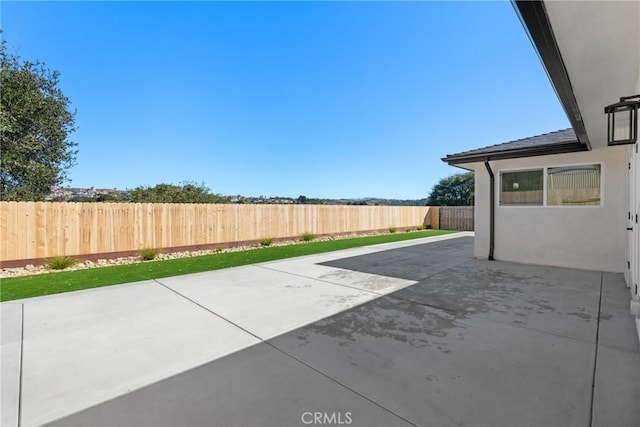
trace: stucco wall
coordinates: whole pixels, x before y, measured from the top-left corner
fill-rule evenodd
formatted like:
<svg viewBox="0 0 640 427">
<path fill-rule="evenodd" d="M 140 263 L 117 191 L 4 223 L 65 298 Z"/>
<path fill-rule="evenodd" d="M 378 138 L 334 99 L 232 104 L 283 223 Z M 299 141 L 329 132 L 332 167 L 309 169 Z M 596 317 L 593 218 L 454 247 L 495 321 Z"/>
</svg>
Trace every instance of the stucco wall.
<svg viewBox="0 0 640 427">
<path fill-rule="evenodd" d="M 496 178 L 495 185 L 498 191 L 500 184 L 500 171 L 515 169 L 601 162 L 603 176 L 600 207 L 543 207 L 499 206 L 499 192 L 495 200 L 495 239 L 494 256 L 497 260 L 595 270 L 622 272 L 626 270 L 627 250 L 626 230 L 627 198 L 626 154 L 624 147 L 609 147 L 586 152 L 525 158 L 490 162 Z M 487 258 L 489 249 L 489 176 L 483 163 L 474 164 L 475 172 L 475 257 Z"/>
</svg>

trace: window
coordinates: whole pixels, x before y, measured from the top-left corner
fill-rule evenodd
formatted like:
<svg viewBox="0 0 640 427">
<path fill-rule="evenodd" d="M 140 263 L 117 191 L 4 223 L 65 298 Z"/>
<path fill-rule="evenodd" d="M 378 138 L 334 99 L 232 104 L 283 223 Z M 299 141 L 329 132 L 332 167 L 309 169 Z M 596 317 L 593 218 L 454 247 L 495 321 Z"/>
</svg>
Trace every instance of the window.
<svg viewBox="0 0 640 427">
<path fill-rule="evenodd" d="M 501 172 L 501 181 L 500 204 L 505 205 L 542 206 L 544 198 L 543 195 L 543 169 L 525 171 L 505 172 Z"/>
<path fill-rule="evenodd" d="M 500 172 L 500 206 L 601 206 L 601 190 L 602 164 L 588 164 L 584 165 L 563 166 L 526 170 Z"/>
<path fill-rule="evenodd" d="M 594 165 L 587 165 L 564 167 L 547 168 L 547 205 L 552 206 L 578 206 L 583 205 L 600 206 L 600 199 L 601 165 L 598 164 Z"/>
</svg>

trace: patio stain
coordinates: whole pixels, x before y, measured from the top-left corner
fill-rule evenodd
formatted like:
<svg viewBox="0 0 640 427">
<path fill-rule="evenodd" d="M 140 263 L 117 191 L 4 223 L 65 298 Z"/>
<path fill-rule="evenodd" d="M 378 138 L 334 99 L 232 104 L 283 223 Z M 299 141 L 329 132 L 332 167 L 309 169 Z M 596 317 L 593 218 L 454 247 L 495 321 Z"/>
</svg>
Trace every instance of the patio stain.
<svg viewBox="0 0 640 427">
<path fill-rule="evenodd" d="M 361 296 L 357 295 L 323 295 L 321 300 L 326 307 L 331 307 L 335 305 L 340 305 L 345 308 L 350 308 L 361 300 Z"/>
<path fill-rule="evenodd" d="M 393 284 L 392 284 L 387 281 L 372 281 L 368 280 L 363 283 L 358 283 L 360 282 L 355 283 L 358 285 L 361 285 L 363 289 L 368 291 L 377 292 L 383 291 L 393 286 Z"/>
<path fill-rule="evenodd" d="M 614 316 L 608 313 L 601 313 L 599 318 L 601 319 L 599 320 L 604 320 L 606 321 L 611 320 Z"/>
<path fill-rule="evenodd" d="M 286 288 L 293 289 L 299 289 L 310 288 L 313 286 L 310 284 L 298 284 L 290 285 L 292 284 L 288 284 L 283 286 Z"/>
<path fill-rule="evenodd" d="M 561 317 L 569 313 L 579 322 L 592 323 L 594 316 L 593 308 L 582 305 L 573 307 L 571 300 L 573 290 L 569 290 L 561 305 L 553 301 L 546 292 L 552 292 L 559 286 L 556 281 L 525 272 L 518 272 L 506 271 L 495 271 L 502 266 L 497 264 L 489 268 L 469 264 L 442 271 L 416 284 L 403 289 L 389 296 L 418 302 L 430 306 L 448 310 L 460 320 L 476 317 L 492 319 L 516 326 L 545 330 L 546 317 L 550 315 Z"/>
<path fill-rule="evenodd" d="M 439 381 L 439 377 L 436 375 L 434 375 L 428 374 L 424 377 L 426 381 L 433 382 L 437 382 Z"/>
<path fill-rule="evenodd" d="M 382 298 L 365 305 L 354 308 L 348 311 L 306 326 L 298 336 L 298 347 L 306 346 L 309 342 L 308 338 L 309 334 L 315 334 L 327 336 L 339 345 L 343 347 L 367 337 L 386 340 L 392 340 L 418 348 L 433 347 L 445 354 L 451 353 L 448 343 L 437 338 L 446 338 L 453 329 L 465 327 L 457 323 L 458 316 L 444 311 L 430 308 L 413 302 L 393 299 Z M 383 367 L 387 369 L 391 367 L 387 361 Z M 464 335 L 459 332 L 456 336 L 460 339 Z"/>
<path fill-rule="evenodd" d="M 587 321 L 590 321 L 591 317 L 590 315 L 584 313 L 574 312 L 568 312 L 567 315 L 575 316 Z"/>
<path fill-rule="evenodd" d="M 408 286 L 386 296 L 306 327 L 300 332 L 306 336 L 322 335 L 328 337 L 339 346 L 353 348 L 354 344 L 366 339 L 392 340 L 419 349 L 432 348 L 444 354 L 451 354 L 451 338 L 462 342 L 466 336 L 460 329 L 466 329 L 465 320 L 486 317 L 513 325 L 538 328 L 541 316 L 570 314 L 580 322 L 591 323 L 593 316 L 585 306 L 571 306 L 571 287 L 560 305 L 553 303 L 550 295 L 560 286 L 557 279 L 545 275 L 546 269 L 537 274 L 535 268 L 523 271 L 519 265 L 503 264 L 499 262 L 488 264 L 474 260 L 460 265 L 443 267 L 436 259 L 429 269 L 433 273 L 424 278 L 424 270 L 409 268 L 403 272 L 396 253 L 390 253 L 393 262 L 381 260 L 382 253 L 377 253 L 367 260 L 368 254 L 341 261 L 339 266 L 330 261 L 321 264 L 386 277 L 419 280 L 416 284 Z M 306 346 L 310 342 L 305 338 L 299 338 L 299 346 Z M 349 277 L 348 273 L 340 276 Z"/>
<path fill-rule="evenodd" d="M 527 274 L 517 274 L 498 270 L 477 268 L 466 274 L 462 274 L 454 268 L 448 271 L 432 276 L 427 281 L 411 287 L 417 288 L 416 292 L 426 296 L 432 293 L 436 294 L 436 298 L 444 296 L 455 302 L 451 307 L 469 314 L 493 312 L 512 313 L 520 317 L 524 317 L 531 313 L 541 314 L 560 313 L 559 309 L 551 303 L 549 298 L 532 295 L 525 299 L 528 294 L 547 289 L 552 290 L 559 285 L 538 276 Z M 584 320 L 591 319 L 586 307 L 576 307 L 571 312 L 580 312 L 586 315 L 578 316 Z M 461 277 L 468 280 L 463 283 Z M 468 287 L 467 283 L 474 283 Z"/>
<path fill-rule="evenodd" d="M 366 279 L 362 279 L 354 273 L 356 272 L 349 270 L 340 270 L 319 276 L 317 279 L 333 283 L 343 283 L 346 281 L 348 282 L 356 278 L 361 280 L 353 281 L 351 286 L 356 285 L 365 290 L 374 292 L 383 291 L 394 286 L 394 279 L 387 276 L 372 275 L 372 277 L 367 277 Z"/>
<path fill-rule="evenodd" d="M 336 270 L 338 271 L 333 271 L 329 273 L 325 274 L 319 276 L 318 279 L 327 281 L 331 281 L 337 279 L 350 279 L 354 276 L 354 272 L 349 270 Z"/>
</svg>

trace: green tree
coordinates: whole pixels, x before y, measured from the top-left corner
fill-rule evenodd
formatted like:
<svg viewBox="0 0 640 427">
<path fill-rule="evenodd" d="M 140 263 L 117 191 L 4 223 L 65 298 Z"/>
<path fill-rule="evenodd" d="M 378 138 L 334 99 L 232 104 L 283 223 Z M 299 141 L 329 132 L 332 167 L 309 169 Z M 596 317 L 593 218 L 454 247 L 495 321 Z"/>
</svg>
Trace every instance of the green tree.
<svg viewBox="0 0 640 427">
<path fill-rule="evenodd" d="M 120 194 L 99 194 L 95 199 L 96 202 L 119 202 L 126 201 L 126 199 Z"/>
<path fill-rule="evenodd" d="M 19 57 L 7 52 L 6 41 L 0 42 L 0 133 L 1 137 L 0 158 L 0 200 L 41 200 L 51 192 L 53 188 L 67 181 L 67 170 L 74 165 L 77 152 L 75 143 L 68 138 L 75 130 L 75 111 L 70 111 L 70 101 L 63 94 L 59 87 L 59 71 L 49 71 L 43 62 L 21 61 Z"/>
<path fill-rule="evenodd" d="M 212 193 L 208 187 L 203 183 L 199 184 L 191 182 L 185 182 L 180 185 L 167 184 L 165 183 L 158 184 L 152 187 L 140 186 L 130 191 L 127 198 L 132 202 L 141 203 L 224 203 L 228 202 L 228 198 Z"/>
<path fill-rule="evenodd" d="M 434 206 L 470 206 L 474 204 L 474 174 L 471 172 L 467 173 L 456 174 L 440 180 L 432 189 L 427 200 L 427 205 Z"/>
</svg>

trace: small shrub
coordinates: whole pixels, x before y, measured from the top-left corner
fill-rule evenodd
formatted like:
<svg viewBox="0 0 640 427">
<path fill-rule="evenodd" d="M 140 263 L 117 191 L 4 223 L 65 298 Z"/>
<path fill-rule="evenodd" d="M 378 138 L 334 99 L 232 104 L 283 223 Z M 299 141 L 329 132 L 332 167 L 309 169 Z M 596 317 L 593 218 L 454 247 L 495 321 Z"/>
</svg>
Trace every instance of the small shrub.
<svg viewBox="0 0 640 427">
<path fill-rule="evenodd" d="M 260 242 L 261 246 L 265 246 L 263 247 L 270 246 L 272 244 L 273 240 L 272 238 L 263 238 Z"/>
<path fill-rule="evenodd" d="M 405 233 L 409 233 L 410 232 L 414 230 L 411 228 L 407 228 L 405 231 Z"/>
<path fill-rule="evenodd" d="M 427 227 L 423 224 L 419 225 L 415 228 L 418 230 L 425 230 L 426 228 Z"/>
<path fill-rule="evenodd" d="M 221 253 L 223 250 L 223 248 L 221 247 L 216 247 L 215 250 L 216 253 Z"/>
<path fill-rule="evenodd" d="M 395 233 L 397 231 L 397 227 L 393 226 L 391 228 L 390 226 L 388 230 L 389 232 L 390 233 Z"/>
<path fill-rule="evenodd" d="M 301 235 L 301 240 L 307 242 L 314 240 L 317 236 L 315 234 L 308 232 L 306 232 Z"/>
<path fill-rule="evenodd" d="M 75 258 L 68 256 L 56 256 L 49 259 L 46 264 L 47 268 L 54 270 L 61 270 L 65 269 L 74 265 L 78 262 Z"/>
<path fill-rule="evenodd" d="M 154 248 L 144 248 L 140 250 L 139 254 L 140 258 L 144 261 L 147 261 L 155 259 L 159 254 L 159 250 Z"/>
</svg>

